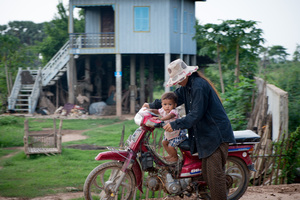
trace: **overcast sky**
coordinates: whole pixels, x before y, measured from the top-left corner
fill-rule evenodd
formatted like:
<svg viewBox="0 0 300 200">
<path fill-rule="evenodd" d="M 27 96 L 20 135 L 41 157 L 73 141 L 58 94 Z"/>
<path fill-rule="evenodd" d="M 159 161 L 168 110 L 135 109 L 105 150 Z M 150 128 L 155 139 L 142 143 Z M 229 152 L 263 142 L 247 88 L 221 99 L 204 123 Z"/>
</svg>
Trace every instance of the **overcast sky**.
<svg viewBox="0 0 300 200">
<path fill-rule="evenodd" d="M 221 20 L 236 19 L 251 20 L 258 21 L 258 28 L 261 28 L 264 32 L 263 36 L 266 40 L 265 46 L 281 45 L 287 48 L 287 52 L 291 54 L 295 51 L 296 44 L 300 44 L 300 0 L 208 0 L 205 2 L 196 2 L 196 17 L 200 22 L 201 24 L 212 23 L 220 23 Z M 6 24 L 10 21 L 32 21 L 36 23 L 39 23 L 52 20 L 57 10 L 56 6 L 59 1 L 57 0 L 0 0 L 0 24 L 2 25 Z M 63 5 L 68 6 L 68 0 L 63 0 Z"/>
<path fill-rule="evenodd" d="M 266 41 L 265 46 L 281 45 L 286 48 L 288 53 L 293 54 L 296 48 L 296 44 L 300 44 L 300 0 L 208 0 L 205 2 L 196 2 L 196 17 L 200 22 L 201 24 L 212 23 L 219 24 L 221 20 L 238 19 L 258 21 L 258 28 L 261 28 L 264 32 L 263 38 L 264 37 Z"/>
</svg>

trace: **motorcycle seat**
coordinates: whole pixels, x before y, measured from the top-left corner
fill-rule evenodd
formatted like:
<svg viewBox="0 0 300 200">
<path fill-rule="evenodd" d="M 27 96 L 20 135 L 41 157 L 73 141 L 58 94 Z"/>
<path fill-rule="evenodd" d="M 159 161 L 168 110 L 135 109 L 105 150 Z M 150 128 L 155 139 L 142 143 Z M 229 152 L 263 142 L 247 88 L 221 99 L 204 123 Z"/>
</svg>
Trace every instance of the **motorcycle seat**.
<svg viewBox="0 0 300 200">
<path fill-rule="evenodd" d="M 184 141 L 180 143 L 178 147 L 183 150 L 188 151 L 190 151 L 190 146 L 188 140 L 184 140 Z"/>
<path fill-rule="evenodd" d="M 244 130 L 240 131 L 234 131 L 234 136 L 237 144 L 242 144 L 249 143 L 247 144 L 256 143 L 260 142 L 260 139 L 261 137 L 257 134 L 251 130 Z"/>
</svg>

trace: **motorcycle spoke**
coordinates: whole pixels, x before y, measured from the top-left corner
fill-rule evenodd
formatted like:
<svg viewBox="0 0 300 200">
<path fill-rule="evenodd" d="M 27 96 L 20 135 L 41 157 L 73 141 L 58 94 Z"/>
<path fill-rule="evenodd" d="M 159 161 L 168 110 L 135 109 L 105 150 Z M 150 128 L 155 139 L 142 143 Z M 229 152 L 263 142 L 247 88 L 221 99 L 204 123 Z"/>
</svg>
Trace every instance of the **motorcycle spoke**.
<svg viewBox="0 0 300 200">
<path fill-rule="evenodd" d="M 241 181 L 242 181 L 243 178 L 241 174 L 239 173 L 228 173 L 228 175 L 230 175 L 233 179 L 234 182 Z"/>
<path fill-rule="evenodd" d="M 231 158 L 228 158 L 225 168 L 225 172 L 228 177 L 229 175 L 228 195 L 229 199 L 237 199 L 242 196 L 245 191 L 246 191 L 249 179 L 248 170 L 246 166 L 243 161 L 237 158 Z"/>
</svg>

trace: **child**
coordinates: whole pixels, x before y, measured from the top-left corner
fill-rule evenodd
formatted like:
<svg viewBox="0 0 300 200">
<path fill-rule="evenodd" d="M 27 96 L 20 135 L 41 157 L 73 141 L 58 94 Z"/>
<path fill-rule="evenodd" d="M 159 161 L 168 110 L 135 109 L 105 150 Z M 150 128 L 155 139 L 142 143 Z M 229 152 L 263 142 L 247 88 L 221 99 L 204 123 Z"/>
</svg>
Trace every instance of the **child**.
<svg viewBox="0 0 300 200">
<path fill-rule="evenodd" d="M 172 92 L 167 92 L 162 95 L 161 100 L 162 108 L 158 109 L 148 109 L 151 111 L 157 114 L 161 115 L 161 116 L 160 120 L 164 121 L 167 123 L 174 121 L 179 118 L 179 114 L 177 110 L 175 109 L 177 105 L 177 96 Z M 177 150 L 174 148 L 176 147 L 183 141 L 187 138 L 184 131 L 178 130 L 174 130 L 176 131 L 170 132 L 165 131 L 164 134 L 164 138 L 162 143 L 164 148 L 170 156 L 165 157 L 166 160 L 170 162 L 176 162 L 178 159 Z"/>
</svg>

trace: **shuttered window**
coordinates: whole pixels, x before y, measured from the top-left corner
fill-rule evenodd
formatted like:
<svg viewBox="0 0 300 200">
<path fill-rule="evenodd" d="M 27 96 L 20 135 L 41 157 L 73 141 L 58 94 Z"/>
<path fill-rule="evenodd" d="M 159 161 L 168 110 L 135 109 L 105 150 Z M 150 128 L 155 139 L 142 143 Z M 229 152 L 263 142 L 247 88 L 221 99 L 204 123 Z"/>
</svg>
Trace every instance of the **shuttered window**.
<svg viewBox="0 0 300 200">
<path fill-rule="evenodd" d="M 150 30 L 149 25 L 149 7 L 134 7 L 134 31 L 148 31 Z"/>
</svg>

